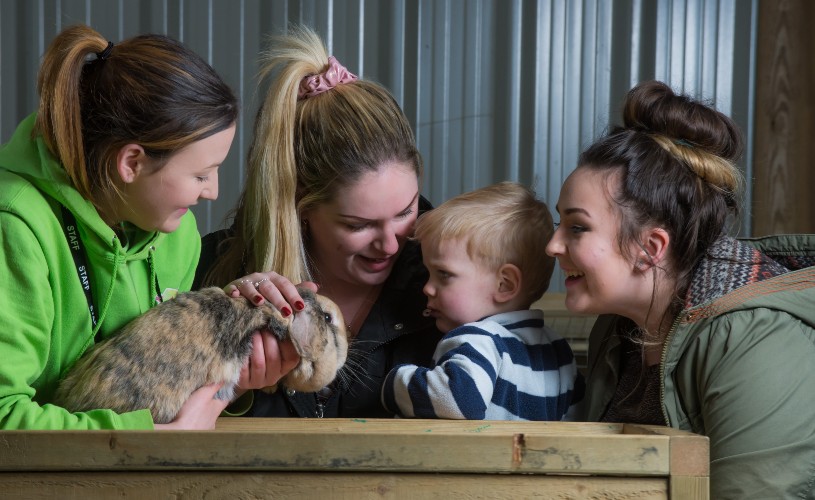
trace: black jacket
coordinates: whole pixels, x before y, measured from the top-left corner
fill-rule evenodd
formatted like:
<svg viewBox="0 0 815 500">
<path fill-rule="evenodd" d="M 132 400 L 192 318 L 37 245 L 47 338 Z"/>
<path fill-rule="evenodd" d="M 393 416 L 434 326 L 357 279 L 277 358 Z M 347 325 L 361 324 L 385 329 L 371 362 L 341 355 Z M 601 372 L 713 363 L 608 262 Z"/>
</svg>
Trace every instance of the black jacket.
<svg viewBox="0 0 815 500">
<path fill-rule="evenodd" d="M 422 316 L 427 301 L 422 289 L 427 279 L 427 272 L 422 263 L 420 247 L 416 242 L 408 241 L 382 288 L 378 299 L 371 309 L 349 350 L 349 359 L 336 381 L 319 396 L 314 393 L 301 393 L 289 390 L 280 385 L 274 395 L 255 390 L 253 406 L 244 416 L 273 417 L 341 417 L 380 418 L 393 416 L 381 404 L 381 387 L 387 373 L 397 364 L 408 363 L 430 367 L 432 355 L 442 334 L 435 326 L 435 319 Z M 218 243 L 228 234 L 229 230 L 222 230 L 205 236 L 194 289 L 198 287 L 202 276 L 216 260 Z"/>
</svg>

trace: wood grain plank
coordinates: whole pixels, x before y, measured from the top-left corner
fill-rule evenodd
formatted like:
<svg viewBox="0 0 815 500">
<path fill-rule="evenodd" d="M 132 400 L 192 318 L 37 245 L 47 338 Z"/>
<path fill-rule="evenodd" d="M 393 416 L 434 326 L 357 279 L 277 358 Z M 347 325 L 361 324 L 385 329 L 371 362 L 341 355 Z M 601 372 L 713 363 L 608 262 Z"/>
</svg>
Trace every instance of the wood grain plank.
<svg viewBox="0 0 815 500">
<path fill-rule="evenodd" d="M 810 164 L 815 154 L 815 62 L 812 55 L 815 50 L 815 30 L 811 30 L 811 21 L 815 16 L 815 3 L 808 0 L 759 1 L 759 26 L 757 54 L 756 100 L 753 195 L 753 236 L 781 233 L 815 233 L 815 202 L 811 193 L 815 180 L 815 171 Z"/>
<path fill-rule="evenodd" d="M 0 491 L 14 494 L 14 498 L 55 498 L 88 500 L 118 498 L 141 499 L 169 498 L 184 499 L 216 498 L 361 499 L 421 498 L 426 499 L 469 499 L 488 498 L 498 500 L 523 498 L 556 499 L 651 500 L 668 498 L 667 480 L 654 478 L 557 477 L 551 476 L 447 474 L 331 473 L 223 473 L 195 474 L 179 472 L 171 473 L 96 473 L 78 474 L 74 473 L 0 473 Z"/>
</svg>

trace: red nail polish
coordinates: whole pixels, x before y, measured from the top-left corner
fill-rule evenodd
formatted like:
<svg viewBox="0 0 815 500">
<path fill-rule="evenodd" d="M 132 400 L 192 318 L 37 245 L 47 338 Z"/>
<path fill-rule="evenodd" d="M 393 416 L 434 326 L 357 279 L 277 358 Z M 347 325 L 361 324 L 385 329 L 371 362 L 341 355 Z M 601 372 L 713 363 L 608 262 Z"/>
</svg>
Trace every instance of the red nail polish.
<svg viewBox="0 0 815 500">
<path fill-rule="evenodd" d="M 303 302 L 301 301 L 297 301 L 295 304 L 295 308 L 298 310 L 303 310 L 305 306 Z"/>
<path fill-rule="evenodd" d="M 265 300 L 263 296 L 257 296 L 253 299 L 256 304 L 262 304 Z"/>
<path fill-rule="evenodd" d="M 287 317 L 291 314 L 291 310 L 287 307 L 283 307 L 281 311 L 281 314 L 284 316 L 282 317 Z"/>
</svg>

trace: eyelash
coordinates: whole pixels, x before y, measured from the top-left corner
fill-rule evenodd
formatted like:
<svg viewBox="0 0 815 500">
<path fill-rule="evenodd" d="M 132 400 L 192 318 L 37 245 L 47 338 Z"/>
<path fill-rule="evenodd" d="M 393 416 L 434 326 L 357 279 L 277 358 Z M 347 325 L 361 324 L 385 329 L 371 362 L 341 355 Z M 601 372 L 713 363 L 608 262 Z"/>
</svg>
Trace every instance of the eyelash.
<svg viewBox="0 0 815 500">
<path fill-rule="evenodd" d="M 347 224 L 347 226 L 351 231 L 356 232 L 362 231 L 371 225 L 367 223 L 365 224 L 359 225 Z M 413 209 L 410 208 L 405 211 L 397 215 L 397 218 L 402 219 L 406 218 L 413 213 Z"/>
<path fill-rule="evenodd" d="M 440 270 L 439 270 L 437 271 L 436 272 L 437 278 L 442 282 L 447 282 L 453 276 L 448 272 Z"/>
<path fill-rule="evenodd" d="M 572 233 L 581 233 L 586 231 L 589 229 L 584 226 L 574 224 L 568 227 L 570 229 Z M 561 222 L 554 222 L 554 229 L 557 230 L 561 226 Z"/>
<path fill-rule="evenodd" d="M 201 177 L 200 176 L 196 177 L 196 179 L 199 183 L 203 183 L 207 181 L 208 181 L 209 177 L 207 176 Z"/>
</svg>

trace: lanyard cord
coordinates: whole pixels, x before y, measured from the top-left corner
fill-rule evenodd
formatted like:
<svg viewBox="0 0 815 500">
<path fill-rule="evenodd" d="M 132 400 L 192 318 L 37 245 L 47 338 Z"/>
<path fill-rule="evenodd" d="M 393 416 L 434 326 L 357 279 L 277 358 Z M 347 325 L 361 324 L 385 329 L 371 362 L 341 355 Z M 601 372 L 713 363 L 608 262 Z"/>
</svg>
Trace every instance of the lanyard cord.
<svg viewBox="0 0 815 500">
<path fill-rule="evenodd" d="M 95 307 L 91 285 L 91 280 L 87 263 L 87 255 L 78 232 L 76 221 L 73 215 L 66 207 L 62 206 L 62 213 L 63 231 L 71 251 L 78 277 L 86 298 L 92 323 L 92 329 L 95 335 L 95 341 L 99 342 L 98 333 L 98 319 Z M 154 302 L 158 303 L 162 301 L 158 279 L 154 269 L 151 253 L 148 257 L 149 265 L 151 269 L 151 288 L 154 287 L 151 292 Z"/>
<path fill-rule="evenodd" d="M 76 226 L 76 221 L 72 213 L 62 206 L 62 220 L 64 233 L 72 254 L 77 273 L 87 301 L 93 329 L 96 332 L 97 321 L 97 317 L 94 305 L 90 279 L 87 264 L 87 257 Z"/>
</svg>

